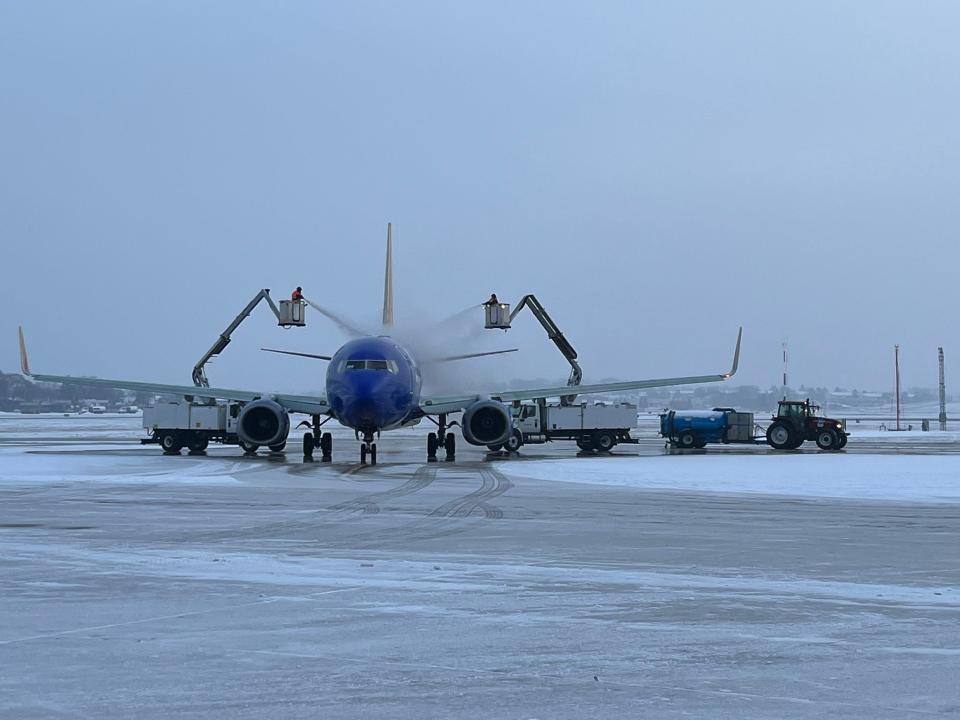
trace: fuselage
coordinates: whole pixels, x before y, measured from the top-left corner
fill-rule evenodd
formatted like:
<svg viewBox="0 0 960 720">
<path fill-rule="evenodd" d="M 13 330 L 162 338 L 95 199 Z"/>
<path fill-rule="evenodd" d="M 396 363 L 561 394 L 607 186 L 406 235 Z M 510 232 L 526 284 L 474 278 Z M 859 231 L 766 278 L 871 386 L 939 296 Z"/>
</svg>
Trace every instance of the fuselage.
<svg viewBox="0 0 960 720">
<path fill-rule="evenodd" d="M 421 374 L 413 357 L 404 347 L 391 338 L 383 336 L 375 337 L 370 336 L 349 341 L 336 352 L 329 363 L 326 378 L 326 393 L 329 404 L 340 423 L 364 434 L 370 434 L 400 426 L 420 406 Z"/>
</svg>

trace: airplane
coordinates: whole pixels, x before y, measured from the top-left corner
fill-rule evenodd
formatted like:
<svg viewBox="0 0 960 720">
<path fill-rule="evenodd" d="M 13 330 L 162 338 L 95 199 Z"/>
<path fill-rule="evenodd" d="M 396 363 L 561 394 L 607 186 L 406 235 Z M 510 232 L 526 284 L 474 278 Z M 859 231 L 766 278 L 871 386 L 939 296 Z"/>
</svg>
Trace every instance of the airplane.
<svg viewBox="0 0 960 720">
<path fill-rule="evenodd" d="M 427 438 L 427 461 L 436 461 L 437 450 L 445 449 L 448 461 L 455 458 L 456 440 L 448 420 L 451 414 L 462 413 L 459 424 L 465 441 L 476 446 L 502 445 L 513 431 L 513 419 L 507 403 L 567 396 L 572 392 L 580 395 L 723 381 L 733 377 L 738 367 L 743 328 L 738 333 L 731 371 L 718 374 L 517 390 L 503 390 L 447 396 L 423 396 L 421 362 L 410 349 L 387 333 L 394 327 L 392 262 L 392 240 L 388 229 L 382 320 L 384 334 L 355 337 L 341 346 L 332 356 L 269 350 L 328 361 L 324 396 L 297 395 L 256 391 L 33 373 L 30 369 L 22 327 L 19 331 L 21 375 L 36 381 L 111 388 L 225 401 L 242 404 L 236 426 L 240 446 L 245 452 L 253 454 L 260 447 L 283 446 L 290 431 L 290 413 L 305 414 L 312 417 L 303 441 L 304 459 L 312 459 L 315 448 L 320 448 L 325 463 L 332 458 L 332 435 L 320 429 L 332 418 L 353 431 L 360 444 L 360 464 L 376 464 L 377 450 L 375 439 L 382 432 L 418 424 L 425 417 L 438 426 Z M 509 351 L 447 356 L 444 361 Z"/>
</svg>

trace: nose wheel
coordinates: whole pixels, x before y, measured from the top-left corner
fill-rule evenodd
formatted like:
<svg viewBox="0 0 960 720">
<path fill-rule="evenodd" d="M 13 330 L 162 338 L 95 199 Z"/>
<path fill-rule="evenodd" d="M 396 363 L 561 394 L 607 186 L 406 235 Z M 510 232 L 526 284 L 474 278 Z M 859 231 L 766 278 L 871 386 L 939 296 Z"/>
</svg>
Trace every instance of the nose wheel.
<svg viewBox="0 0 960 720">
<path fill-rule="evenodd" d="M 365 437 L 361 443 L 360 450 L 360 464 L 368 464 L 368 456 L 370 465 L 377 465 L 377 446 L 371 435 L 370 437 Z"/>
</svg>

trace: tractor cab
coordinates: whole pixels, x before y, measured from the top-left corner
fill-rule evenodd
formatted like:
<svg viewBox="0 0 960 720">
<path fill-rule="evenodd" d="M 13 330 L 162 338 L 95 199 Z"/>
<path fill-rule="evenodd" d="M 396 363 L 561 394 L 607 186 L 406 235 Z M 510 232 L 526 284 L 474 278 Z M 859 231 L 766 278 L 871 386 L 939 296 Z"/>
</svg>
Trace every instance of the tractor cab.
<svg viewBox="0 0 960 720">
<path fill-rule="evenodd" d="M 813 405 L 808 398 L 806 401 L 791 401 L 783 400 L 778 402 L 778 412 L 774 419 L 786 419 L 804 421 L 810 418 L 817 416 L 820 410 L 819 406 Z"/>
</svg>

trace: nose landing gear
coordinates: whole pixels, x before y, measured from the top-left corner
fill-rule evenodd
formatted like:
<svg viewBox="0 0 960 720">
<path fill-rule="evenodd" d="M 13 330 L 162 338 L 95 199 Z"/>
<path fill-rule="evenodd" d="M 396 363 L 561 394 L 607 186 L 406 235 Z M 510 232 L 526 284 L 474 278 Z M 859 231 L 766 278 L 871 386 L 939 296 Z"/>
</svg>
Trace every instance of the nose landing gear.
<svg viewBox="0 0 960 720">
<path fill-rule="evenodd" d="M 367 458 L 369 453 L 370 463 L 372 465 L 377 465 L 377 446 L 373 439 L 373 434 L 365 434 L 360 447 L 360 464 L 367 464 Z"/>
</svg>

